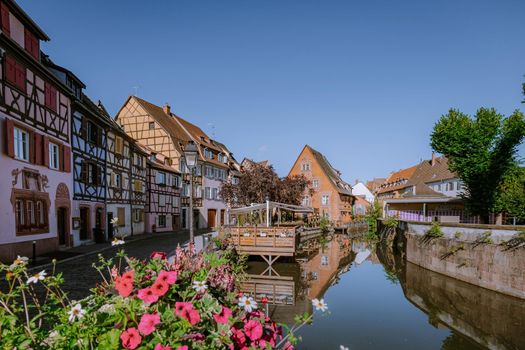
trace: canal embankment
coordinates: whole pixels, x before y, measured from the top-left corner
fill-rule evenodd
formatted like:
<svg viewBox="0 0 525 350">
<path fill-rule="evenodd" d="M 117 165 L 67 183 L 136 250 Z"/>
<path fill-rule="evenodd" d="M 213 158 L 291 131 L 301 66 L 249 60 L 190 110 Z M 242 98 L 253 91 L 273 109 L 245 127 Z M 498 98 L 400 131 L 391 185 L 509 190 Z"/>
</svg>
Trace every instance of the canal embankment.
<svg viewBox="0 0 525 350">
<path fill-rule="evenodd" d="M 402 236 L 406 251 L 406 260 L 422 267 L 454 278 L 475 285 L 519 298 L 525 299 L 525 253 L 525 239 L 524 234 L 525 226 L 502 226 L 442 223 L 438 225 L 430 223 L 400 221 L 398 226 L 397 233 Z"/>
</svg>

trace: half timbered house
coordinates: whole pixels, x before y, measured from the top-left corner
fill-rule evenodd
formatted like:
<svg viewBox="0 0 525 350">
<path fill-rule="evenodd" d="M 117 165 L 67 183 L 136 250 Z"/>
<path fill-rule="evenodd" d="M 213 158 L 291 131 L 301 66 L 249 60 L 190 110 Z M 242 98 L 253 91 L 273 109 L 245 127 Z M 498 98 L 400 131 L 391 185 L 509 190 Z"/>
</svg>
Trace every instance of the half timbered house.
<svg viewBox="0 0 525 350">
<path fill-rule="evenodd" d="M 161 154 L 158 154 L 149 148 L 141 146 L 148 153 L 147 164 L 147 178 L 146 182 L 147 190 L 147 197 L 145 211 L 145 225 L 147 233 L 175 231 L 181 228 L 180 213 L 180 199 L 182 183 L 181 173 L 173 168 L 169 163 L 169 158 Z"/>
<path fill-rule="evenodd" d="M 71 191 L 72 187 L 70 133 L 71 111 L 71 92 L 46 66 L 45 57 L 40 50 L 40 42 L 50 39 L 29 16 L 13 0 L 5 0 L 0 3 L 0 61 L 1 67 L 0 90 L 0 120 L 3 151 L 0 157 L 0 167 L 7 176 L 0 177 L 0 220 L 2 227 L 0 234 L 0 260 L 10 260 L 18 255 L 31 255 L 33 240 L 39 254 L 55 250 L 61 245 L 71 245 Z"/>
</svg>

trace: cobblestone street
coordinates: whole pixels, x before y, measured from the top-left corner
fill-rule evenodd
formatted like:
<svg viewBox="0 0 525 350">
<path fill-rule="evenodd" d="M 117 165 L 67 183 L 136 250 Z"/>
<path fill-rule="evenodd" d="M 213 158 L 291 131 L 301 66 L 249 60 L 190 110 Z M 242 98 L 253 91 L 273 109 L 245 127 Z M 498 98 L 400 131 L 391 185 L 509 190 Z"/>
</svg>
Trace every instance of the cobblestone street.
<svg viewBox="0 0 525 350">
<path fill-rule="evenodd" d="M 81 256 L 75 259 L 57 264 L 56 270 L 63 273 L 65 280 L 63 288 L 69 295 L 70 299 L 78 300 L 89 295 L 89 289 L 95 287 L 97 283 L 102 279 L 99 274 L 92 266 L 93 263 L 98 261 L 98 253 Z M 147 258 L 152 251 L 159 251 L 170 252 L 177 248 L 177 244 L 182 244 L 189 239 L 189 234 L 186 232 L 169 233 L 157 234 L 147 238 L 132 241 L 120 246 L 111 248 L 100 253 L 107 258 L 114 256 L 118 250 L 124 249 L 128 255 L 138 258 Z M 50 274 L 50 267 L 45 268 Z"/>
</svg>

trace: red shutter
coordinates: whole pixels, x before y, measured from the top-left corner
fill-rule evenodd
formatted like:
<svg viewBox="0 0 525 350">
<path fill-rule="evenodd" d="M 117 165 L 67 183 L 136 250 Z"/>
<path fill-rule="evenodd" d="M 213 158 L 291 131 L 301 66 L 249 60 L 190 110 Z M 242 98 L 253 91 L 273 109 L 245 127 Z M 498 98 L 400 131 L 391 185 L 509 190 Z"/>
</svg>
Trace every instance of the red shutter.
<svg viewBox="0 0 525 350">
<path fill-rule="evenodd" d="M 25 67 L 17 62 L 16 62 L 15 66 L 16 78 L 15 83 L 18 88 L 25 92 L 26 90 L 26 71 Z"/>
<path fill-rule="evenodd" d="M 61 148 L 63 156 L 62 157 L 62 164 L 63 162 L 62 168 L 64 172 L 70 173 L 71 171 L 71 151 L 70 147 L 64 145 Z"/>
<path fill-rule="evenodd" d="M 0 7 L 0 12 L 1 28 L 2 32 L 8 36 L 10 36 L 10 27 L 9 10 L 5 4 L 1 2 Z"/>
<path fill-rule="evenodd" d="M 14 125 L 12 120 L 7 119 L 6 122 L 6 147 L 7 155 L 14 158 Z"/>
<path fill-rule="evenodd" d="M 43 157 L 43 165 L 47 167 L 49 167 L 49 139 L 47 136 L 43 136 L 43 150 L 44 148 Z"/>
<path fill-rule="evenodd" d="M 25 47 L 26 51 L 30 53 L 37 61 L 39 57 L 39 42 L 38 40 L 33 33 L 26 28 L 25 29 L 24 37 Z"/>
<path fill-rule="evenodd" d="M 5 61 L 5 73 L 7 81 L 8 81 L 13 84 L 16 84 L 16 63 L 14 59 L 10 56 L 6 56 Z"/>
<path fill-rule="evenodd" d="M 35 158 L 34 156 L 35 164 L 40 165 L 44 164 L 43 163 L 43 152 L 42 145 L 43 147 L 42 135 L 35 133 L 34 136 L 34 150 Z"/>
</svg>

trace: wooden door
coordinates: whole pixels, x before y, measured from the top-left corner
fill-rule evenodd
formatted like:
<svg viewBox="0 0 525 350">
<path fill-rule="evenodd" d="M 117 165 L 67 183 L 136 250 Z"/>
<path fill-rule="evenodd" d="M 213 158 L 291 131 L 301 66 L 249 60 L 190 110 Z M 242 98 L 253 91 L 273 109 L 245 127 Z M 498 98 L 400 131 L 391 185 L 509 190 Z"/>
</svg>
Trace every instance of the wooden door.
<svg viewBox="0 0 525 350">
<path fill-rule="evenodd" d="M 216 209 L 208 209 L 208 228 L 212 228 L 216 226 L 215 224 L 216 216 Z"/>
<path fill-rule="evenodd" d="M 59 242 L 59 245 L 66 245 L 67 242 L 66 239 L 67 230 L 66 229 L 67 219 L 66 214 L 67 212 L 65 208 L 58 208 L 57 213 L 57 230 Z"/>
<path fill-rule="evenodd" d="M 108 212 L 107 216 L 108 228 L 108 239 L 112 239 L 113 237 L 114 232 L 114 228 L 112 222 L 113 218 L 113 214 L 112 212 Z"/>
<path fill-rule="evenodd" d="M 82 207 L 81 209 L 80 207 L 80 240 L 87 240 L 89 237 L 90 223 L 89 219 L 90 221 L 89 213 L 90 209 L 86 207 Z"/>
</svg>

